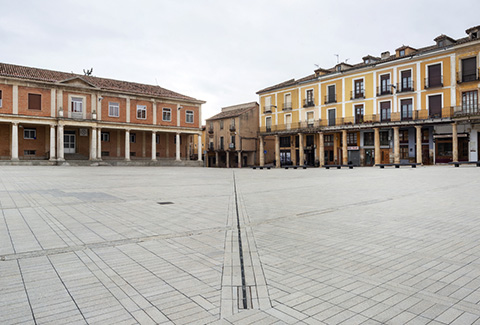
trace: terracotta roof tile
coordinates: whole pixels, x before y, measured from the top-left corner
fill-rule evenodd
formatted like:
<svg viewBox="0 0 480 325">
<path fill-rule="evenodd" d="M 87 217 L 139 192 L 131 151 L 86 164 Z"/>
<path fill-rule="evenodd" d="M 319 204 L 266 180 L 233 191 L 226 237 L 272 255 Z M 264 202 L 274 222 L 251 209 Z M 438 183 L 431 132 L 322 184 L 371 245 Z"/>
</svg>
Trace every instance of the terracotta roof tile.
<svg viewBox="0 0 480 325">
<path fill-rule="evenodd" d="M 200 101 L 192 97 L 186 96 L 164 88 L 157 86 L 117 80 L 76 74 L 50 70 L 0 63 L 0 76 L 56 83 L 60 83 L 71 79 L 78 78 L 102 90 L 107 90 L 138 94 L 142 95 L 163 97 L 177 99 L 192 101 Z"/>
<path fill-rule="evenodd" d="M 207 119 L 208 120 L 214 120 L 228 118 L 232 118 L 240 115 L 249 110 L 254 108 L 258 108 L 258 103 L 254 102 L 250 102 L 250 103 L 241 104 L 222 108 L 222 112 L 219 113 Z"/>
</svg>

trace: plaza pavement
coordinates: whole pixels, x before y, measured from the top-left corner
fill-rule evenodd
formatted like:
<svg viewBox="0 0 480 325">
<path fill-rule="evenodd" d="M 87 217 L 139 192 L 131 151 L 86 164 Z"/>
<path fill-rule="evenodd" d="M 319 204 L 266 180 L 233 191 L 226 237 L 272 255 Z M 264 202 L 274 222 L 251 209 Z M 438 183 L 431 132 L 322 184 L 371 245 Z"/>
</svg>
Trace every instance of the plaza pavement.
<svg viewBox="0 0 480 325">
<path fill-rule="evenodd" d="M 393 169 L 359 168 L 351 170 L 218 169 L 161 167 L 41 167 L 1 166 L 0 174 L 0 324 L 7 324 L 367 324 L 480 324 L 480 168 L 443 166 Z M 243 291 L 249 307 L 243 309 Z M 238 257 L 241 242 L 243 261 Z"/>
</svg>

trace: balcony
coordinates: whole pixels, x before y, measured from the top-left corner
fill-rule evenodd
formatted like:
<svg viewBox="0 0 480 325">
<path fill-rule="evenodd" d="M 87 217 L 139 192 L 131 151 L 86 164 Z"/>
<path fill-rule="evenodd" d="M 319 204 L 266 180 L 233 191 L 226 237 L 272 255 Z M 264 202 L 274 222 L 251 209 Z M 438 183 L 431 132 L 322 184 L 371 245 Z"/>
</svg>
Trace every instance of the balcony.
<svg viewBox="0 0 480 325">
<path fill-rule="evenodd" d="M 215 133 L 214 132 L 214 128 L 213 127 L 209 127 L 208 129 L 208 133 L 211 134 Z"/>
<path fill-rule="evenodd" d="M 229 149 L 235 149 L 235 143 L 230 143 L 229 145 Z"/>
<path fill-rule="evenodd" d="M 287 111 L 292 110 L 292 103 L 290 102 L 286 102 L 285 104 L 284 102 L 282 109 L 283 111 Z"/>
<path fill-rule="evenodd" d="M 209 151 L 214 151 L 214 147 L 213 143 L 210 143 L 209 147 L 208 148 Z"/>
<path fill-rule="evenodd" d="M 392 85 L 388 84 L 387 87 L 378 86 L 377 89 L 377 96 L 381 96 L 390 95 L 393 93 L 391 87 L 392 89 Z"/>
<path fill-rule="evenodd" d="M 455 107 L 453 108 L 454 112 L 454 117 L 476 116 L 480 116 L 480 110 L 478 104 L 473 104 L 475 105 L 468 105 Z"/>
<path fill-rule="evenodd" d="M 410 92 L 414 91 L 414 81 L 409 79 L 406 79 L 401 82 L 402 83 L 397 83 L 397 87 L 396 88 L 398 93 L 406 92 Z"/>
<path fill-rule="evenodd" d="M 337 102 L 337 98 L 336 94 L 332 94 L 334 95 L 325 95 L 325 99 L 324 104 L 336 103 Z"/>
<path fill-rule="evenodd" d="M 229 128 L 230 132 L 235 132 L 236 130 L 235 124 L 234 126 L 232 123 L 232 126 L 231 124 Z"/>
<path fill-rule="evenodd" d="M 478 69 L 476 69 L 478 70 L 457 72 L 457 83 L 462 83 L 469 82 L 478 81 L 480 80 L 479 76 L 479 72 Z"/>
<path fill-rule="evenodd" d="M 356 99 L 361 99 L 365 98 L 365 93 L 364 89 L 360 89 L 362 90 L 351 91 L 350 94 L 350 98 L 351 100 Z"/>
<path fill-rule="evenodd" d="M 264 111 L 262 112 L 267 113 L 272 113 L 272 108 L 276 106 L 270 105 L 266 106 L 264 106 Z"/>
<path fill-rule="evenodd" d="M 425 78 L 425 89 L 440 87 L 443 87 L 443 76 L 438 76 L 436 77 L 431 77 Z"/>
<path fill-rule="evenodd" d="M 305 99 L 303 105 L 303 107 L 314 107 L 315 105 L 314 99 L 312 98 L 310 99 Z"/>
</svg>

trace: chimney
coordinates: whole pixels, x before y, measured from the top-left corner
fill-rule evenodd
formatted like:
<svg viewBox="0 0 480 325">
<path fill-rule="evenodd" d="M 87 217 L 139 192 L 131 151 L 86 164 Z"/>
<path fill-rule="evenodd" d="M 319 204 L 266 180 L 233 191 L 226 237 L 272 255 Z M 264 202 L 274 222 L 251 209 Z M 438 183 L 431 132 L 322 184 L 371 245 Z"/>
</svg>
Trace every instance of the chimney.
<svg viewBox="0 0 480 325">
<path fill-rule="evenodd" d="M 382 52 L 381 55 L 381 59 L 386 59 L 390 57 L 390 52 L 388 51 L 384 51 L 386 52 Z"/>
</svg>

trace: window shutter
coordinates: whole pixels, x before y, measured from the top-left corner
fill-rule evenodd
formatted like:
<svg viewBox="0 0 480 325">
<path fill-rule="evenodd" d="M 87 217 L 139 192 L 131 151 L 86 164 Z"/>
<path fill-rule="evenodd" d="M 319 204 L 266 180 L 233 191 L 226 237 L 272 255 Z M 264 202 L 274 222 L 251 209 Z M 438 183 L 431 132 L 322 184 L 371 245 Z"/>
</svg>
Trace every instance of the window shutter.
<svg viewBox="0 0 480 325">
<path fill-rule="evenodd" d="M 39 110 L 41 109 L 41 95 L 37 94 L 28 94 L 28 109 Z"/>
</svg>

